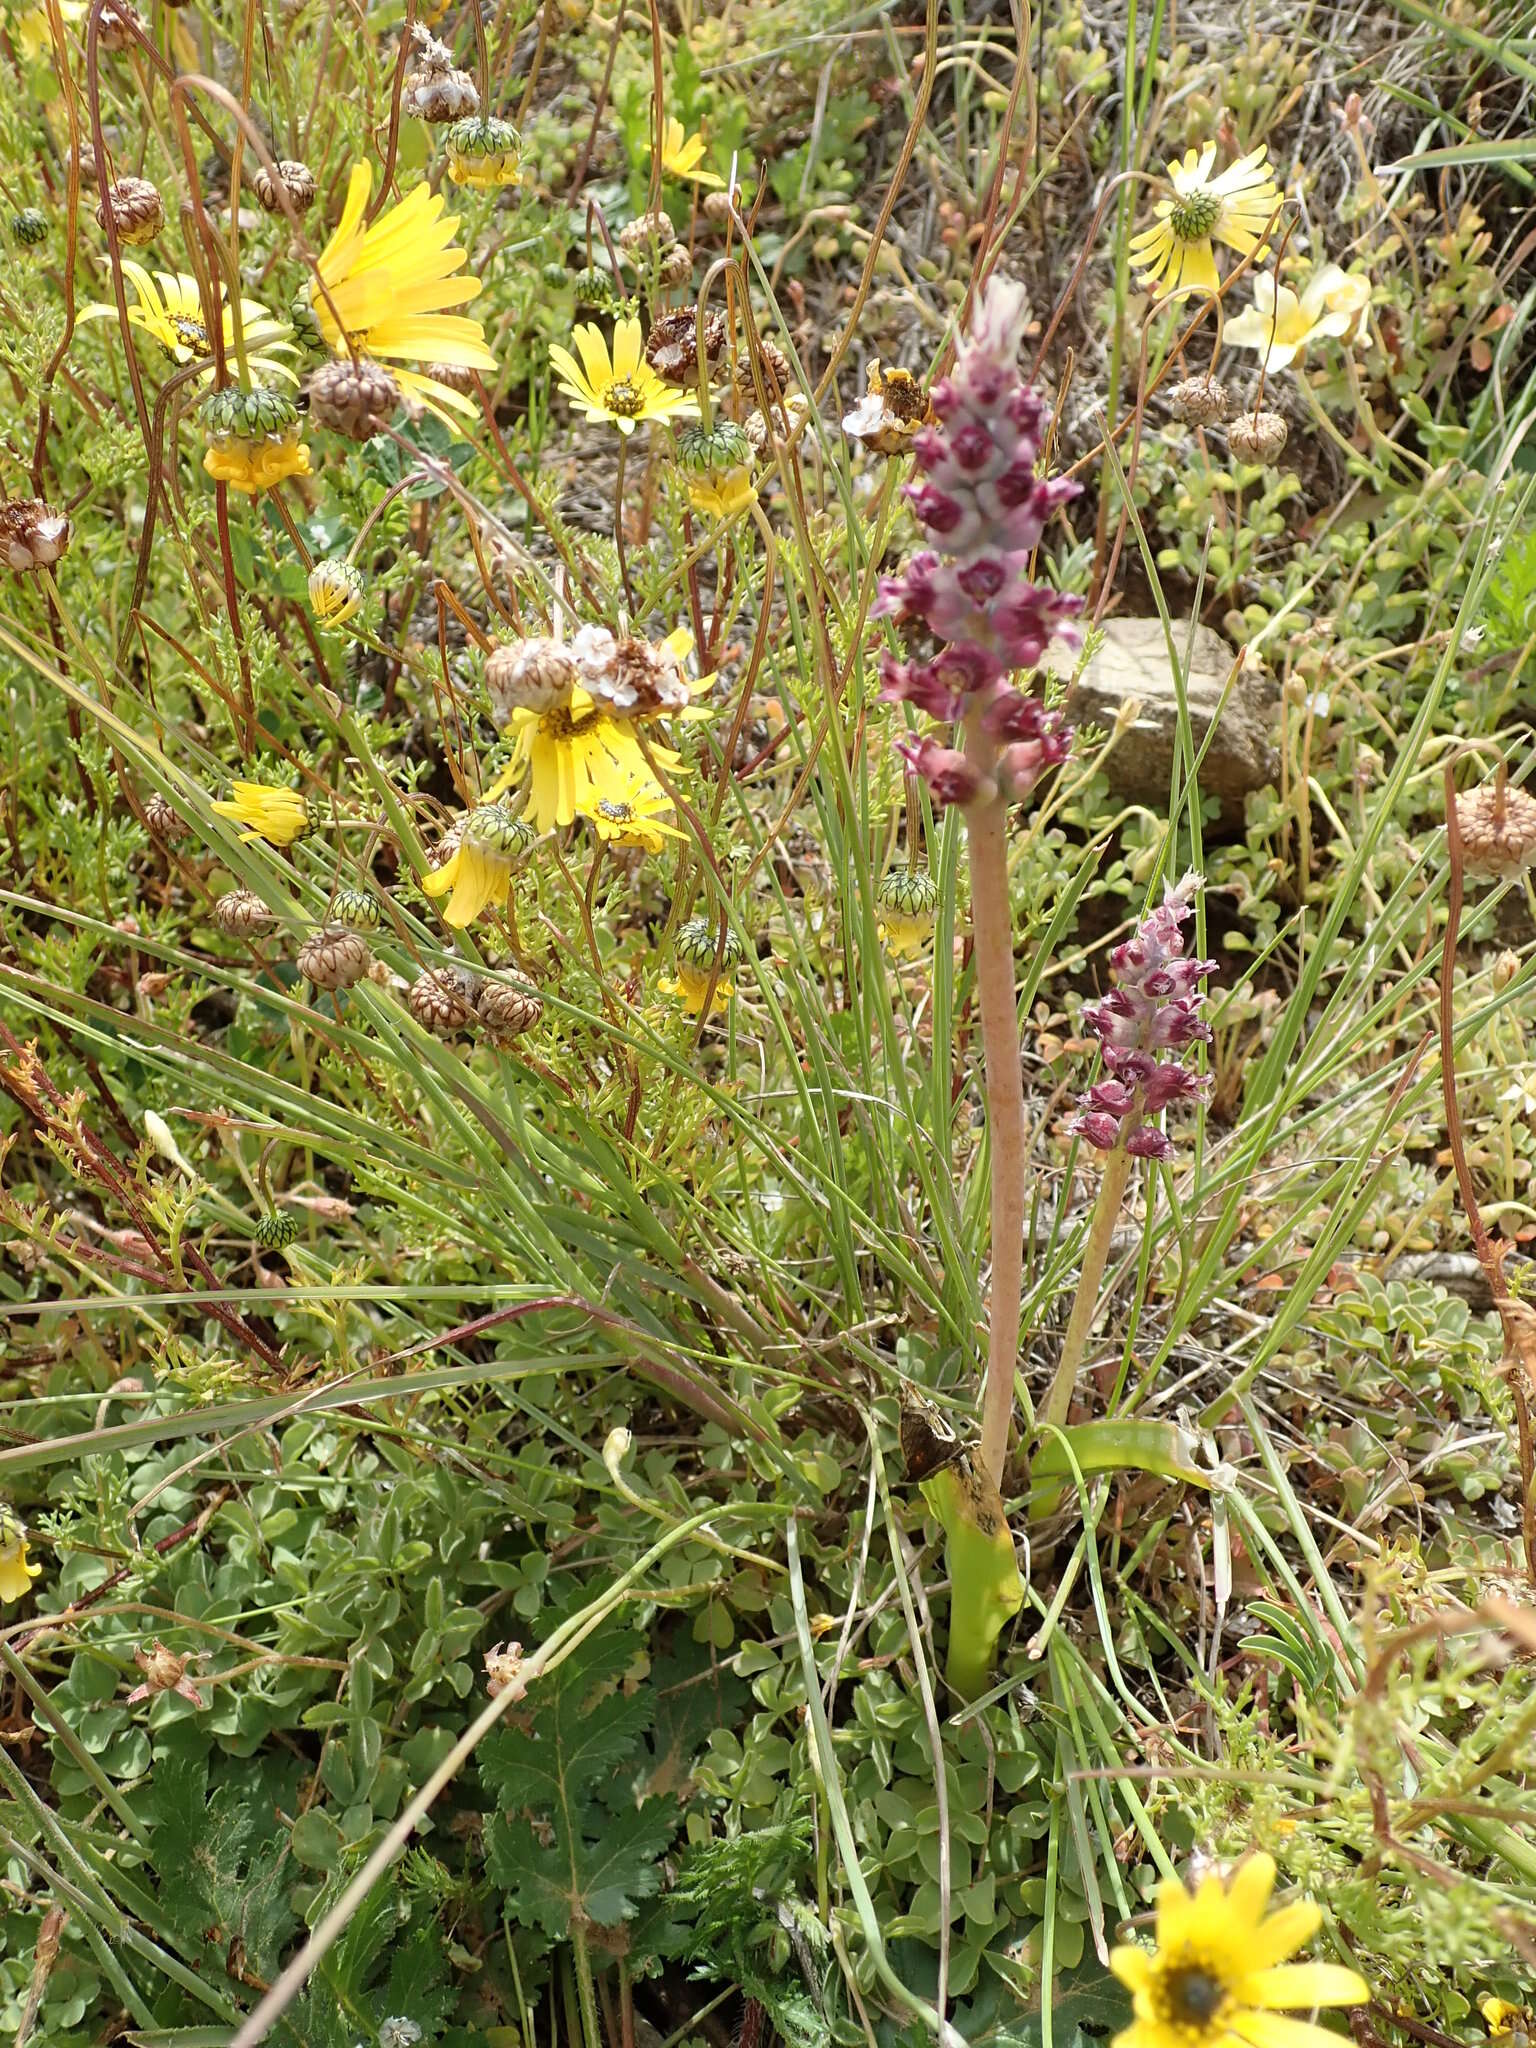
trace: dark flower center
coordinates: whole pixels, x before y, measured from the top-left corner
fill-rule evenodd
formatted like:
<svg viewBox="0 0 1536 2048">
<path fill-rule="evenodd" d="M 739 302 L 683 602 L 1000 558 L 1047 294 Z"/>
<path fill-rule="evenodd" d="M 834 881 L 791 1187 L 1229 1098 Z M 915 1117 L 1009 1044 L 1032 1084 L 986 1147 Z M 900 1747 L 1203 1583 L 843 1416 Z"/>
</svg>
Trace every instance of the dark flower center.
<svg viewBox="0 0 1536 2048">
<path fill-rule="evenodd" d="M 171 324 L 177 336 L 179 344 L 198 356 L 210 353 L 207 331 L 202 321 L 185 315 L 172 315 Z"/>
<path fill-rule="evenodd" d="M 1199 2032 L 1209 2029 L 1221 2013 L 1228 1999 L 1228 1984 L 1219 1974 L 1198 1964 L 1179 1966 L 1162 1972 L 1157 2002 L 1166 2021 L 1176 2026 Z"/>
<path fill-rule="evenodd" d="M 644 398 L 634 382 L 628 379 L 619 379 L 608 386 L 604 402 L 609 411 L 628 418 L 638 418 L 644 410 Z"/>
<path fill-rule="evenodd" d="M 1199 190 L 1183 196 L 1176 201 L 1168 218 L 1168 225 L 1177 239 L 1186 242 L 1200 241 L 1208 237 L 1219 221 L 1221 214 L 1221 200 L 1209 191 Z"/>
</svg>

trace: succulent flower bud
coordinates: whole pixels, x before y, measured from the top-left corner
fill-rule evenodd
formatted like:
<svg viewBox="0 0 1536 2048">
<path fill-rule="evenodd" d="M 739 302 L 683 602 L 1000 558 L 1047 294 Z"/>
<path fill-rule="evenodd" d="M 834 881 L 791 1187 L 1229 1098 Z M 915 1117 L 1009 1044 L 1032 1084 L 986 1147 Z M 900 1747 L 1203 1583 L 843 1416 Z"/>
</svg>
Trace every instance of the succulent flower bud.
<svg viewBox="0 0 1536 2048">
<path fill-rule="evenodd" d="M 16 575 L 33 573 L 52 566 L 62 558 L 70 545 L 71 527 L 69 519 L 39 498 L 0 500 L 0 561 Z"/>
<path fill-rule="evenodd" d="M 382 924 L 383 912 L 379 897 L 371 891 L 363 888 L 349 886 L 338 889 L 330 908 L 328 921 L 352 931 L 367 932 L 377 931 Z"/>
<path fill-rule="evenodd" d="M 268 929 L 277 922 L 275 916 L 262 899 L 250 889 L 239 887 L 221 896 L 214 905 L 214 920 L 222 931 L 232 936 L 245 936 Z"/>
<path fill-rule="evenodd" d="M 487 657 L 485 675 L 494 721 L 500 729 L 510 724 L 514 712 L 520 710 L 543 713 L 569 701 L 571 690 L 582 682 L 582 674 L 568 648 L 548 637 L 532 637 L 497 645 Z"/>
<path fill-rule="evenodd" d="M 285 194 L 292 211 L 301 215 L 310 207 L 316 195 L 316 183 L 312 172 L 306 164 L 299 160 L 281 159 L 275 163 L 276 177 L 263 165 L 258 166 L 252 179 L 252 186 L 259 204 L 266 213 L 275 215 L 284 211 L 283 201 Z"/>
<path fill-rule="evenodd" d="M 47 241 L 49 231 L 47 218 L 38 208 L 25 208 L 12 216 L 11 229 L 13 239 L 22 247 L 39 247 Z"/>
<path fill-rule="evenodd" d="M 717 416 L 708 428 L 697 420 L 685 420 L 675 429 L 678 466 L 693 476 L 718 476 L 751 463 L 753 450 L 745 430 L 733 421 Z"/>
<path fill-rule="evenodd" d="M 164 225 L 164 211 L 160 193 L 153 183 L 141 177 L 129 176 L 118 179 L 104 189 L 96 207 L 97 222 L 105 231 L 109 207 L 120 242 L 131 246 L 143 246 L 153 241 Z"/>
<path fill-rule="evenodd" d="M 237 383 L 209 393 L 199 411 L 207 443 L 203 468 L 216 480 L 251 493 L 265 489 L 290 476 L 309 474 L 308 451 L 301 441 L 301 420 L 294 402 L 282 393 Z"/>
<path fill-rule="evenodd" d="M 278 1251 L 286 1248 L 296 1241 L 301 1231 L 299 1219 L 287 1212 L 271 1212 L 260 1217 L 255 1229 L 255 1239 L 261 1250 Z"/>
<path fill-rule="evenodd" d="M 507 1042 L 537 1027 L 543 1017 L 543 1003 L 536 991 L 529 987 L 496 980 L 488 980 L 481 984 L 476 1006 L 481 1023 L 494 1041 Z"/>
<path fill-rule="evenodd" d="M 319 426 L 356 441 L 370 440 L 389 421 L 400 403 L 400 390 L 392 375 L 382 365 L 367 359 L 337 358 L 312 371 L 306 386 L 312 420 Z"/>
<path fill-rule="evenodd" d="M 1467 876 L 1479 879 L 1503 880 L 1516 876 L 1536 864 L 1536 800 L 1522 788 L 1507 785 L 1502 776 L 1492 784 L 1482 786 L 1456 798 L 1456 814 Z"/>
<path fill-rule="evenodd" d="M 1197 428 L 1220 423 L 1226 419 L 1229 407 L 1229 394 L 1224 384 L 1210 374 L 1200 374 L 1180 381 L 1172 386 L 1167 395 L 1168 406 L 1175 419 Z"/>
<path fill-rule="evenodd" d="M 413 1016 L 422 1027 L 437 1036 L 448 1038 L 465 1029 L 475 1017 L 476 982 L 466 971 L 452 966 L 423 970 L 411 987 L 407 1000 Z"/>
<path fill-rule="evenodd" d="M 916 954 L 931 934 L 939 901 L 938 883 L 926 867 L 908 865 L 890 869 L 880 880 L 876 894 L 879 934 L 888 952 L 898 960 Z"/>
<path fill-rule="evenodd" d="M 310 607 L 319 623 L 330 626 L 339 626 L 354 616 L 363 604 L 364 582 L 361 572 L 345 559 L 337 557 L 318 561 L 309 574 L 307 588 Z"/>
<path fill-rule="evenodd" d="M 520 181 L 521 139 L 517 129 L 507 120 L 491 116 L 475 116 L 455 121 L 445 134 L 449 177 L 458 185 L 484 189 L 514 186 Z"/>
<path fill-rule="evenodd" d="M 1288 437 L 1287 423 L 1281 415 L 1269 410 L 1263 410 L 1252 414 L 1242 414 L 1227 425 L 1226 432 L 1229 451 L 1240 460 L 1267 467 L 1272 465 L 1284 450 Z"/>
<path fill-rule="evenodd" d="M 367 974 L 372 959 L 369 950 L 361 935 L 342 926 L 331 924 L 313 931 L 304 941 L 298 956 L 299 972 L 320 990 L 334 991 L 353 986 Z"/>
</svg>

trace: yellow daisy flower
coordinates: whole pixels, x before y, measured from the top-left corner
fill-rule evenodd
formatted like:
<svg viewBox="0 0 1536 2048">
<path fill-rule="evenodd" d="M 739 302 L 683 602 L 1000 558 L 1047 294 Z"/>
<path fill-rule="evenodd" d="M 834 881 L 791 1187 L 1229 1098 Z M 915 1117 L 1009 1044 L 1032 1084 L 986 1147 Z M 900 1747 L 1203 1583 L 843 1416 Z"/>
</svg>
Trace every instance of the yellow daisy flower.
<svg viewBox="0 0 1536 2048">
<path fill-rule="evenodd" d="M 0 1602 L 8 1603 L 22 1599 L 31 1590 L 31 1581 L 41 1574 L 42 1566 L 29 1562 L 26 1527 L 8 1506 L 0 1503 Z"/>
<path fill-rule="evenodd" d="M 46 7 L 38 6 L 25 9 L 14 18 L 13 27 L 23 62 L 30 63 L 53 48 Z M 70 26 L 78 24 L 87 14 L 86 0 L 60 0 L 61 21 Z"/>
<path fill-rule="evenodd" d="M 600 798 L 590 819 L 600 840 L 622 847 L 637 848 L 647 853 L 660 853 L 667 838 L 683 839 L 687 836 L 669 821 L 672 805 L 665 794 L 653 784 L 647 789 L 637 789 L 627 798 Z"/>
<path fill-rule="evenodd" d="M 1268 272 L 1253 279 L 1253 306 L 1226 323 L 1223 338 L 1231 345 L 1255 350 L 1262 356 L 1266 373 L 1281 370 L 1300 358 L 1315 337 L 1350 337 L 1357 331 L 1371 296 L 1370 280 L 1347 273 L 1334 264 L 1319 267 L 1299 296 Z"/>
<path fill-rule="evenodd" d="M 528 830 L 498 802 L 488 801 L 471 810 L 458 832 L 457 844 L 449 859 L 423 879 L 422 887 L 431 897 L 449 896 L 443 911 L 444 921 L 455 930 L 468 926 L 488 908 L 504 910 L 515 857 L 528 841 Z"/>
<path fill-rule="evenodd" d="M 510 721 L 514 742 L 513 757 L 497 788 L 507 787 L 526 771 L 529 783 L 528 820 L 539 835 L 570 824 L 578 815 L 596 820 L 602 804 L 667 807 L 666 796 L 641 750 L 633 724 L 607 715 L 585 689 L 575 688 L 568 703 L 537 713 L 519 708 Z M 652 755 L 670 775 L 680 766 L 680 755 L 657 744 Z"/>
<path fill-rule="evenodd" d="M 1264 1853 L 1245 1859 L 1225 1885 L 1217 1875 L 1206 1877 L 1193 1896 L 1174 1879 L 1158 1889 L 1155 1952 L 1124 1944 L 1111 1950 L 1110 1969 L 1133 1994 L 1134 2022 L 1115 2036 L 1113 2048 L 1336 2048 L 1336 2036 L 1310 2022 L 1280 2015 L 1365 2002 L 1370 1988 L 1354 1970 L 1331 1964 L 1286 1962 L 1318 1931 L 1323 1915 L 1317 1904 L 1299 1899 L 1265 1918 L 1276 1874 L 1274 1860 Z"/>
<path fill-rule="evenodd" d="M 1167 172 L 1175 196 L 1157 202 L 1155 225 L 1132 238 L 1129 255 L 1141 274 L 1141 283 L 1160 297 L 1191 291 L 1216 292 L 1219 284 L 1212 243 L 1219 242 L 1243 255 L 1254 253 L 1281 200 L 1262 145 L 1213 178 L 1217 147 L 1213 142 L 1200 151 L 1191 148 L 1182 161 L 1169 162 Z"/>
<path fill-rule="evenodd" d="M 235 821 L 245 828 L 239 836 L 246 842 L 261 840 L 280 847 L 289 846 L 309 829 L 308 807 L 302 794 L 290 788 L 247 781 L 234 781 L 231 799 L 212 803 L 210 807 L 216 814 Z"/>
<path fill-rule="evenodd" d="M 402 362 L 441 364 L 463 369 L 496 370 L 479 319 L 452 311 L 479 296 L 482 280 L 462 273 L 469 252 L 454 243 L 459 217 L 443 213 L 447 200 L 422 183 L 370 224 L 364 219 L 372 186 L 372 166 L 365 162 L 353 167 L 342 216 L 317 265 L 330 297 L 315 289 L 311 308 L 324 341 L 337 355 L 349 354 L 349 341 L 359 354 L 390 363 L 398 386 L 452 426 L 451 414 L 478 417 L 474 402 L 428 375 L 399 367 Z"/>
<path fill-rule="evenodd" d="M 600 329 L 594 324 L 576 324 L 572 334 L 582 362 L 558 345 L 550 346 L 549 357 L 560 377 L 560 390 L 592 421 L 610 420 L 627 437 L 638 422 L 698 413 L 698 399 L 665 384 L 644 359 L 640 322 L 628 317 L 615 323 L 612 360 Z"/>
<path fill-rule="evenodd" d="M 669 117 L 664 123 L 662 157 L 662 167 L 665 174 L 703 186 L 723 188 L 726 180 L 713 172 L 701 167 L 706 145 L 701 132 L 686 137 L 683 122 Z"/>
<path fill-rule="evenodd" d="M 134 260 L 122 260 L 123 277 L 132 285 L 136 301 L 126 309 L 129 322 L 154 338 L 181 366 L 196 361 L 213 363 L 213 350 L 196 277 L 187 274 L 151 273 Z M 297 383 L 296 374 L 279 359 L 295 352 L 286 325 L 273 318 L 260 302 L 241 298 L 240 307 L 244 341 L 250 368 Z M 226 356 L 233 360 L 234 328 L 232 312 L 220 287 L 221 325 Z M 84 307 L 80 319 L 118 318 L 116 304 L 97 302 Z"/>
</svg>

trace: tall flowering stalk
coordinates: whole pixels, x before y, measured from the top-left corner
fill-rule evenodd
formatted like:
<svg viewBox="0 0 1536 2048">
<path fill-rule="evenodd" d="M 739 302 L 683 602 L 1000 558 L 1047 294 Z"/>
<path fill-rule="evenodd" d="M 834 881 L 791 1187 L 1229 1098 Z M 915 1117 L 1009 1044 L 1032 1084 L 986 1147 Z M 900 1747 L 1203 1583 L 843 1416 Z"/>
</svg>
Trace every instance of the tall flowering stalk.
<svg viewBox="0 0 1536 2048">
<path fill-rule="evenodd" d="M 1084 1008 L 1084 1023 L 1100 1044 L 1104 1076 L 1080 1098 L 1080 1112 L 1070 1128 L 1106 1159 L 1060 1363 L 1042 1411 L 1043 1423 L 1064 1423 L 1097 1303 L 1110 1243 L 1134 1158 L 1166 1161 L 1173 1156 L 1172 1141 L 1155 1120 L 1172 1105 L 1201 1099 L 1210 1086 L 1185 1063 L 1192 1046 L 1210 1041 L 1211 1029 L 1199 1013 L 1204 997 L 1198 985 L 1216 968 L 1216 961 L 1185 956 L 1185 925 L 1191 917 L 1200 878 L 1189 873 L 1143 918 L 1131 938 L 1110 953 L 1114 986 L 1100 1001 Z"/>
<path fill-rule="evenodd" d="M 991 1151 L 991 1287 L 988 1355 L 982 1407 L 981 1464 L 994 1489 L 1001 1478 L 1008 1445 L 1019 1337 L 1026 1177 L 1025 1124 L 1007 866 L 1007 814 L 1070 749 L 1072 735 L 1064 720 L 1016 680 L 1037 667 L 1052 639 L 1072 637 L 1080 601 L 1031 581 L 1031 561 L 1050 515 L 1079 491 L 1076 483 L 1037 475 L 1046 408 L 1016 368 L 1026 312 L 1021 287 L 996 278 L 983 291 L 951 373 L 931 391 L 933 418 L 910 442 L 923 481 L 907 486 L 909 500 L 932 545 L 912 555 L 898 575 L 883 580 L 875 610 L 928 637 L 927 647 L 884 665 L 882 696 L 919 707 L 962 741 L 957 747 L 929 732 L 902 740 L 902 751 L 939 806 L 960 805 L 966 820 Z"/>
</svg>

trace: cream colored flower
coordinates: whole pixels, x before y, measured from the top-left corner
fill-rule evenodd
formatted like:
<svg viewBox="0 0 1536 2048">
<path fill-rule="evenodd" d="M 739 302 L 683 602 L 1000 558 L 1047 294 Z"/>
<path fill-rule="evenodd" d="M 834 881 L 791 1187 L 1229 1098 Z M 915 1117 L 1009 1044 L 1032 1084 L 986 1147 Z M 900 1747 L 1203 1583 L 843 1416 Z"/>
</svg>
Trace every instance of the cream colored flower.
<svg viewBox="0 0 1536 2048">
<path fill-rule="evenodd" d="M 1343 271 L 1335 264 L 1319 267 L 1299 296 L 1268 272 L 1254 278 L 1253 306 L 1227 323 L 1224 337 L 1230 345 L 1252 349 L 1262 356 L 1267 373 L 1283 369 L 1298 360 L 1316 337 L 1352 338 L 1359 328 L 1371 296 L 1370 280 Z"/>
</svg>

